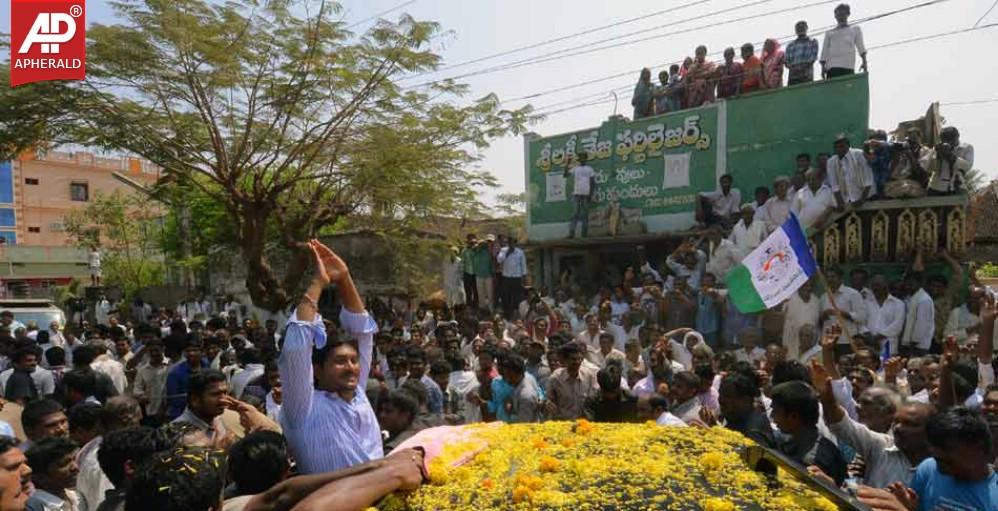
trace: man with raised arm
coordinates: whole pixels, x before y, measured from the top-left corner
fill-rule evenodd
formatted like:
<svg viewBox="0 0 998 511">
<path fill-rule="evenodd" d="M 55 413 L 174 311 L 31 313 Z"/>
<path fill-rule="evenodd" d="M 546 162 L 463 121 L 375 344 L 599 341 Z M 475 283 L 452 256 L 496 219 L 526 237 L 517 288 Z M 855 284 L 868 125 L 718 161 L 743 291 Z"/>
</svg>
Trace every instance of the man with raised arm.
<svg viewBox="0 0 998 511">
<path fill-rule="evenodd" d="M 376 323 L 367 313 L 344 261 L 330 249 L 316 240 L 308 242 L 315 258 L 316 274 L 289 321 L 282 351 L 278 362 L 283 394 L 281 424 L 302 473 L 309 474 L 339 470 L 383 457 L 382 438 L 376 416 L 364 392 L 371 366 Z M 323 289 L 332 283 L 336 284 L 340 301 L 343 305 L 340 315 L 341 328 L 349 335 L 349 339 L 327 338 L 325 327 L 317 309 L 317 302 Z"/>
</svg>

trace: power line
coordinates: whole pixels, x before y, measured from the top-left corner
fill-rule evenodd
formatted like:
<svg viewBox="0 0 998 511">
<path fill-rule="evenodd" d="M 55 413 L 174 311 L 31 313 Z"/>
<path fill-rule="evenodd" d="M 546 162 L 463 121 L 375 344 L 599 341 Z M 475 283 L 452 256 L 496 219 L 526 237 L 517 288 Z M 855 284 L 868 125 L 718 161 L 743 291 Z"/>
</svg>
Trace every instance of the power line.
<svg viewBox="0 0 998 511">
<path fill-rule="evenodd" d="M 443 71 L 508 55 L 540 47 L 570 39 L 584 35 L 592 35 L 593 33 L 635 22 L 645 20 L 665 14 L 672 13 L 680 10 L 709 2 L 714 0 L 700 0 L 668 9 L 666 9 L 623 20 L 609 24 L 591 28 L 581 31 L 500 52 L 456 63 L 437 70 L 435 71 Z"/>
<path fill-rule="evenodd" d="M 994 103 L 998 102 L 998 98 L 994 98 L 992 99 L 975 100 L 952 102 L 940 103 L 940 106 L 955 106 L 972 105 L 981 104 Z"/>
<path fill-rule="evenodd" d="M 391 8 L 353 23 L 347 26 L 346 28 L 349 29 L 378 18 L 416 2 L 416 0 L 409 0 Z"/>
<path fill-rule="evenodd" d="M 635 74 L 639 69 L 625 72 L 559 87 L 506 100 L 502 103 L 508 103 L 535 98 L 596 83 Z M 857 25 L 941 3 L 949 1 L 950 0 L 933 0 L 926 2 L 874 15 L 854 21 L 851 25 Z M 838 25 L 833 24 L 822 27 L 808 35 L 813 37 L 821 35 Z M 664 67 L 681 62 L 672 60 L 652 67 Z M 776 39 L 784 41 L 793 39 L 796 35 L 787 35 Z M 576 99 L 584 99 L 598 95 L 606 94 L 608 92 L 602 92 L 597 94 L 590 94 Z M 708 56 L 715 56 L 723 54 L 723 50 L 708 54 Z M 542 109 L 564 103 L 564 101 L 538 108 Z M 619 90 L 627 87 L 623 86 L 613 90 Z"/>
<path fill-rule="evenodd" d="M 587 48 L 638 34 L 644 33 L 675 25 L 770 2 L 775 0 L 758 0 L 750 3 L 707 13 L 696 17 L 680 20 L 641 30 L 622 36 L 616 36 L 603 39 L 572 48 L 554 51 L 520 60 L 481 69 L 454 76 L 421 83 L 410 87 L 422 87 L 445 81 L 481 75 L 528 65 L 556 60 L 650 40 L 704 29 L 771 15 L 833 2 L 837 0 L 824 0 L 814 3 L 773 12 L 769 12 L 747 17 L 695 27 L 668 34 L 661 34 L 647 38 L 623 42 L 582 51 L 575 51 L 583 48 Z"/>
<path fill-rule="evenodd" d="M 992 11 L 997 5 L 998 7 L 998 0 L 996 0 L 991 6 L 977 21 L 974 25 L 974 27 L 977 27 Z"/>
<path fill-rule="evenodd" d="M 998 27 L 998 22 L 990 24 L 935 34 L 902 40 L 869 47 L 867 51 L 872 50 L 883 49 L 906 44 L 966 33 L 991 28 Z M 980 100 L 961 102 L 941 103 L 941 106 L 953 106 L 990 103 L 994 102 L 998 102 L 998 98 L 993 99 Z M 588 103 L 544 113 L 546 117 L 554 114 L 595 105 L 608 102 L 604 100 L 605 101 Z M 623 86 L 628 88 L 631 86 Z"/>
</svg>

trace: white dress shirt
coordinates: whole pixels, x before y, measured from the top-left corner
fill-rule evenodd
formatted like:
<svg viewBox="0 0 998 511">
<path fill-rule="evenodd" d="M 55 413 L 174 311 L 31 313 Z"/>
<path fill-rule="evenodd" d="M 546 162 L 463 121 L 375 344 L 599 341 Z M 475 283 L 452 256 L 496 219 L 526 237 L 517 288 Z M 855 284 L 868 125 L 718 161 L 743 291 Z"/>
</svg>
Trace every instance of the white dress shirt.
<svg viewBox="0 0 998 511">
<path fill-rule="evenodd" d="M 123 364 L 113 359 L 107 354 L 102 354 L 90 365 L 93 370 L 106 374 L 111 380 L 119 394 L 124 394 L 128 385 L 128 381 L 125 373 Z"/>
<path fill-rule="evenodd" d="M 79 472 L 77 476 L 76 491 L 78 498 L 78 506 L 77 511 L 95 511 L 105 498 L 105 492 L 115 487 L 100 468 L 97 456 L 103 437 L 98 436 L 82 447 L 78 454 L 78 460 Z"/>
<path fill-rule="evenodd" d="M 850 315 L 852 319 L 843 319 L 846 329 L 839 338 L 838 344 L 850 344 L 850 339 L 847 335 L 855 335 L 864 331 L 866 326 L 868 311 L 868 305 L 859 292 L 852 288 L 841 284 L 837 291 L 832 294 L 839 310 Z M 831 302 L 828 289 L 822 297 L 821 304 L 822 311 L 832 309 Z M 826 324 L 837 323 L 838 319 L 833 316 L 826 319 Z"/>
<path fill-rule="evenodd" d="M 722 190 L 718 189 L 710 192 L 701 192 L 700 196 L 709 200 L 712 206 L 712 211 L 715 215 L 725 217 L 738 213 L 741 203 L 741 195 L 738 189 L 732 188 L 727 195 L 723 194 Z"/>
<path fill-rule="evenodd" d="M 873 295 L 868 301 L 869 311 L 867 326 L 871 334 L 885 336 L 890 344 L 890 354 L 895 355 L 898 351 L 898 339 L 904 329 L 905 309 L 904 302 L 892 295 L 888 294 L 882 305 Z"/>
<path fill-rule="evenodd" d="M 792 206 L 791 196 L 788 194 L 786 198 L 781 199 L 777 196 L 771 197 L 765 204 L 764 211 L 761 216 L 756 215 L 756 220 L 761 220 L 765 223 L 768 232 L 772 232 L 778 228 L 780 228 L 789 216 Z"/>
<path fill-rule="evenodd" d="M 800 355 L 800 331 L 805 325 L 810 325 L 816 335 L 820 324 L 821 300 L 813 294 L 809 301 L 805 302 L 797 293 L 793 293 L 785 304 L 784 325 L 782 338 L 783 344 L 787 351 L 787 359 L 797 359 Z"/>
<path fill-rule="evenodd" d="M 241 399 L 246 387 L 255 379 L 258 378 L 264 374 L 264 364 L 255 363 L 246 365 L 243 370 L 233 376 L 230 383 L 232 396 L 237 399 Z"/>
<path fill-rule="evenodd" d="M 826 69 L 836 68 L 855 69 L 856 53 L 862 54 L 866 53 L 863 37 L 860 27 L 855 25 L 838 26 L 826 32 L 822 46 L 820 61 Z"/>
<path fill-rule="evenodd" d="M 967 341 L 968 337 L 967 329 L 976 327 L 981 324 L 980 316 L 973 314 L 965 304 L 955 308 L 951 311 L 946 324 L 944 334 L 946 336 L 954 336 L 958 342 L 962 344 Z"/>
<path fill-rule="evenodd" d="M 937 157 L 936 151 L 933 149 L 921 158 L 921 165 L 930 176 L 928 187 L 929 190 L 945 193 L 953 192 L 956 188 L 958 183 L 962 185 L 967 172 L 971 169 L 971 163 L 957 155 L 952 164 L 947 160 L 943 160 Z"/>
<path fill-rule="evenodd" d="M 760 245 L 765 239 L 767 235 L 765 223 L 757 218 L 755 218 L 750 226 L 746 227 L 744 220 L 740 220 L 734 227 L 729 238 L 743 254 L 747 254 Z"/>
<path fill-rule="evenodd" d="M 916 293 L 907 299 L 907 310 L 904 329 L 900 345 L 911 345 L 919 349 L 928 350 L 931 346 L 934 334 L 935 324 L 935 309 L 933 300 L 924 289 L 920 288 Z"/>
<path fill-rule="evenodd" d="M 874 181 L 872 171 L 861 149 L 850 148 L 844 157 L 840 157 L 834 153 L 827 162 L 827 167 L 830 187 L 832 191 L 841 193 L 845 202 L 850 203 L 859 201 L 862 197 L 865 188 L 870 187 L 870 192 L 872 196 Z"/>
<path fill-rule="evenodd" d="M 525 255 L 522 249 L 515 246 L 511 254 L 508 247 L 503 247 L 497 256 L 497 260 L 500 265 L 502 276 L 509 278 L 521 278 L 527 276 L 527 268 Z"/>
<path fill-rule="evenodd" d="M 836 205 L 835 198 L 829 186 L 822 184 L 817 191 L 812 191 L 810 187 L 805 186 L 795 194 L 791 210 L 797 216 L 802 227 L 806 230 L 810 228 L 816 224 L 818 220 Z"/>
<path fill-rule="evenodd" d="M 722 238 L 720 242 L 716 245 L 711 244 L 708 249 L 709 253 L 709 260 L 706 267 L 706 271 L 714 275 L 718 281 L 722 281 L 730 269 L 739 264 L 744 255 L 731 240 Z"/>
</svg>

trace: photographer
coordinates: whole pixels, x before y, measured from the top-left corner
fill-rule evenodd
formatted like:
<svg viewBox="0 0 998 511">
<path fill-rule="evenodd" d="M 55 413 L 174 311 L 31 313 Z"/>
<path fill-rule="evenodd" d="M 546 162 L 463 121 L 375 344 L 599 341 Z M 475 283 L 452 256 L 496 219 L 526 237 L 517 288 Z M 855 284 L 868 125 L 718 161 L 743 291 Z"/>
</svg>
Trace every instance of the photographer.
<svg viewBox="0 0 998 511">
<path fill-rule="evenodd" d="M 971 163 L 958 155 L 955 149 L 959 147 L 958 134 L 954 140 L 952 133 L 932 150 L 922 157 L 921 162 L 922 166 L 929 175 L 928 190 L 928 195 L 946 195 L 960 192 L 964 186 L 967 172 L 971 169 Z"/>
</svg>

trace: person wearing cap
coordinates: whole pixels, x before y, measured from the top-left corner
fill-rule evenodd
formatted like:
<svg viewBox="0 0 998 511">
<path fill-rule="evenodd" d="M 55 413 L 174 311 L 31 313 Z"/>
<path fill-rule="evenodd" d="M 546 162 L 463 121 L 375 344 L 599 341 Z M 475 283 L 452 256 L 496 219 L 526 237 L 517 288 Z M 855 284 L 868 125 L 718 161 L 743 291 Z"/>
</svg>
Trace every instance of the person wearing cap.
<svg viewBox="0 0 998 511">
<path fill-rule="evenodd" d="M 850 147 L 850 139 L 843 134 L 837 137 L 834 143 L 834 154 L 829 159 L 827 163 L 828 178 L 831 189 L 835 197 L 838 209 L 843 209 L 847 204 L 857 208 L 873 194 L 874 179 L 872 170 L 862 150 Z"/>
<path fill-rule="evenodd" d="M 759 219 L 765 224 L 767 233 L 773 232 L 783 224 L 789 216 L 791 209 L 792 201 L 789 195 L 790 181 L 789 177 L 781 175 L 774 180 L 774 184 L 775 196 L 766 201 L 765 206 L 765 211 L 761 213 Z"/>
<path fill-rule="evenodd" d="M 755 220 L 755 208 L 749 204 L 744 204 L 741 209 L 741 218 L 731 231 L 730 239 L 743 254 L 747 254 L 760 245 L 767 235 L 765 223 Z"/>
</svg>

